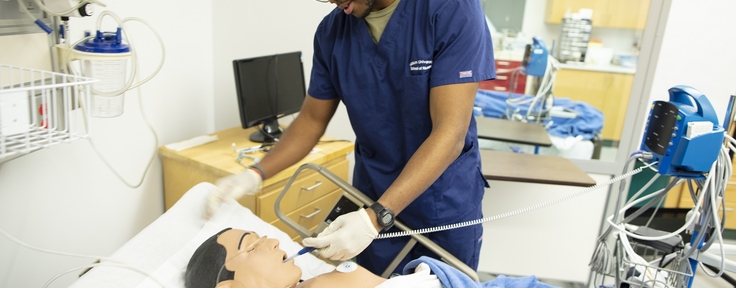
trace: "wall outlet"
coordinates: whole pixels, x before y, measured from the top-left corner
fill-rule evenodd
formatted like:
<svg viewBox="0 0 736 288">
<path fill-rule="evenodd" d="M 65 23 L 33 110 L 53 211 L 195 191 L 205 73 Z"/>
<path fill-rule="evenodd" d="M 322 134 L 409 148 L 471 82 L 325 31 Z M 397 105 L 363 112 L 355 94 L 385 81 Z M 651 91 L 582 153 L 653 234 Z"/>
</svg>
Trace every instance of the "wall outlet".
<svg viewBox="0 0 736 288">
<path fill-rule="evenodd" d="M 7 136 L 28 132 L 30 129 L 30 112 L 28 91 L 22 91 L 18 92 L 0 93 L 0 134 Z"/>
<path fill-rule="evenodd" d="M 32 13 L 36 13 L 39 12 L 39 8 L 38 7 L 33 0 L 25 0 L 23 1 L 22 1 L 28 11 Z M 21 12 L 25 13 L 23 9 L 23 7 L 19 7 L 20 12 Z"/>
<path fill-rule="evenodd" d="M 15 0 L 7 1 L 0 0 L 0 36 L 9 35 L 15 35 L 35 33 L 39 33 L 44 31 L 34 23 L 28 16 L 26 10 L 27 8 L 31 15 L 40 20 L 47 25 L 51 27 L 53 22 L 52 17 L 46 13 L 32 0 L 23 0 L 19 1 Z"/>
<path fill-rule="evenodd" d="M 66 103 L 60 91 L 55 96 L 50 91 L 46 91 L 46 96 L 41 96 L 41 90 L 36 90 L 36 95 L 34 95 L 34 102 L 29 104 L 35 107 L 30 107 L 32 116 L 32 125 L 45 129 L 50 129 L 58 131 L 64 130 L 67 126 L 67 122 L 66 115 L 64 113 L 66 107 L 73 107 L 71 106 L 66 106 L 73 103 Z"/>
</svg>

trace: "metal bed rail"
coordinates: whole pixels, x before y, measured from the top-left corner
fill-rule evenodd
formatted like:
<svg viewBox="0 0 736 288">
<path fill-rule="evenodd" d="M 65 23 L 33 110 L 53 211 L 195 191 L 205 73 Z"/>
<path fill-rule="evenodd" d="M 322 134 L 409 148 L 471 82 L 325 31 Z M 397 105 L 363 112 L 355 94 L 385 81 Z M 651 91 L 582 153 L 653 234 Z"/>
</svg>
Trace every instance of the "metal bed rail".
<svg viewBox="0 0 736 288">
<path fill-rule="evenodd" d="M 343 190 L 343 195 L 354 201 L 359 201 L 358 205 L 369 206 L 375 202 L 354 187 L 324 167 L 313 163 L 306 163 L 299 167 L 288 181 L 280 194 L 277 198 L 274 207 L 277 217 L 287 225 L 293 229 L 303 238 L 314 237 L 316 233 L 310 231 L 302 226 L 292 219 L 288 217 L 281 211 L 280 206 L 281 200 L 302 171 L 309 169 L 315 171 L 334 183 Z M 381 276 L 388 277 L 392 271 L 396 268 L 402 259 L 406 256 L 413 246 L 419 243 L 438 255 L 442 261 L 464 273 L 474 280 L 479 281 L 477 273 L 463 262 L 458 259 L 453 255 L 423 235 L 418 234 L 409 236 L 412 237 L 384 272 Z M 394 226 L 404 231 L 411 231 L 412 229 L 396 219 Z"/>
</svg>

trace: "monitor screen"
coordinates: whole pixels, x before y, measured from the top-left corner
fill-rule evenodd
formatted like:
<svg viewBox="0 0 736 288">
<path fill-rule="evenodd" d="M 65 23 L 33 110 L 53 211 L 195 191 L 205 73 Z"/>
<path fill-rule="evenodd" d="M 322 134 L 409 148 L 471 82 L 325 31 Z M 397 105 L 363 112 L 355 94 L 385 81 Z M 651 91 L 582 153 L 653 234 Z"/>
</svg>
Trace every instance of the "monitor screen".
<svg viewBox="0 0 736 288">
<path fill-rule="evenodd" d="M 303 67 L 301 59 L 301 52 L 290 52 L 281 54 L 234 60 L 233 64 L 238 104 L 242 128 L 249 128 L 257 125 L 259 129 L 249 137 L 253 142 L 265 142 L 272 141 L 279 137 L 281 132 L 277 119 L 283 116 L 298 112 L 301 107 L 306 93 Z"/>
</svg>

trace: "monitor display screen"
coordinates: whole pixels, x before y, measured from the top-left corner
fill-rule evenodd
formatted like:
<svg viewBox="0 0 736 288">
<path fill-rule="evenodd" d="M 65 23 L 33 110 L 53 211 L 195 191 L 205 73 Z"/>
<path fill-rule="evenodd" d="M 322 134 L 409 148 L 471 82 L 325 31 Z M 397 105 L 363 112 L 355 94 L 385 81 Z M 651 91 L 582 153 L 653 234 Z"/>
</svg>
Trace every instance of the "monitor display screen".
<svg viewBox="0 0 736 288">
<path fill-rule="evenodd" d="M 268 138 L 278 137 L 280 133 L 277 118 L 294 113 L 299 111 L 306 93 L 303 67 L 301 59 L 301 52 L 290 52 L 281 54 L 234 60 L 233 64 L 237 96 L 241 122 L 243 129 L 263 124 L 259 131 L 266 134 L 275 133 L 274 135 L 262 135 Z"/>
</svg>

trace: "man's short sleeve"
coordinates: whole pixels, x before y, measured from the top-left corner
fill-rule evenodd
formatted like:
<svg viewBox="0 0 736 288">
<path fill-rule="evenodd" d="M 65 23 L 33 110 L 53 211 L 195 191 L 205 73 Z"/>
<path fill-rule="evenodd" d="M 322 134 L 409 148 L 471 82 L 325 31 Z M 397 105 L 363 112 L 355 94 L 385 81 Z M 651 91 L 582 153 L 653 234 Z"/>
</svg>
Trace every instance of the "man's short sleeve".
<svg viewBox="0 0 736 288">
<path fill-rule="evenodd" d="M 433 64 L 430 79 L 430 87 L 452 84 L 483 81 L 496 78 L 492 41 L 479 0 L 448 0 L 438 11 L 434 25 L 435 29 L 435 47 Z"/>
<path fill-rule="evenodd" d="M 325 51 L 326 48 L 323 42 L 332 35 L 329 33 L 325 33 L 325 27 L 330 25 L 325 25 L 325 19 L 320 24 L 316 31 L 314 39 L 314 45 L 313 62 L 308 93 L 312 97 L 323 100 L 334 99 L 338 97 L 335 86 L 332 81 L 332 79 L 328 69 L 329 66 L 327 60 L 332 51 Z"/>
</svg>

